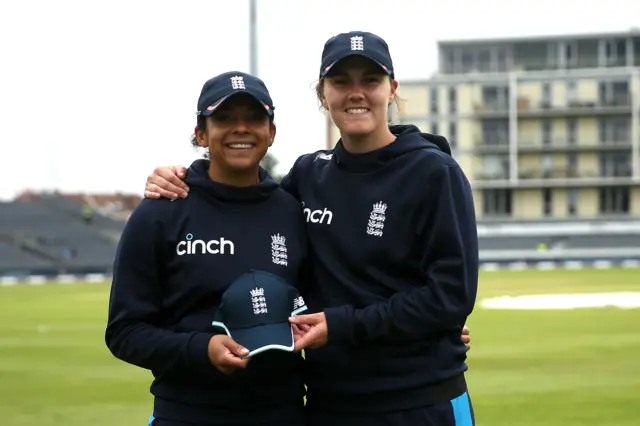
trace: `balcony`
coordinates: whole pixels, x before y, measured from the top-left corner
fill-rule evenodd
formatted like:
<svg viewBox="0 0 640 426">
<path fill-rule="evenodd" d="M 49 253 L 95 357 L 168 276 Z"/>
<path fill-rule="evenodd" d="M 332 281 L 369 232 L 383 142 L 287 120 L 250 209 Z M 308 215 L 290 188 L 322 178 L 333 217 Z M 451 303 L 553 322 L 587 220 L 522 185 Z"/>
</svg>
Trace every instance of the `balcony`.
<svg viewBox="0 0 640 426">
<path fill-rule="evenodd" d="M 541 139 L 518 139 L 518 154 L 533 154 L 559 152 L 587 152 L 610 151 L 627 151 L 631 149 L 631 144 L 630 140 L 622 141 L 603 141 L 601 142 L 593 140 L 578 140 L 570 141 L 567 139 L 554 139 L 546 143 Z"/>
<path fill-rule="evenodd" d="M 518 178 L 523 181 L 532 180 L 550 180 L 583 179 L 593 180 L 594 179 L 607 179 L 630 178 L 632 174 L 630 168 L 626 168 L 624 167 L 616 171 L 615 175 L 604 175 L 598 171 L 587 171 L 569 167 L 557 167 L 559 168 L 543 169 L 526 169 L 520 170 Z"/>
<path fill-rule="evenodd" d="M 608 67 L 624 67 L 627 65 L 626 60 L 626 55 L 622 57 L 618 57 L 608 58 L 606 61 L 605 66 Z"/>
<path fill-rule="evenodd" d="M 485 182 L 496 181 L 498 182 L 510 179 L 509 178 L 509 174 L 508 170 L 501 170 L 503 171 L 492 173 L 482 172 L 474 174 L 474 182 Z"/>
<path fill-rule="evenodd" d="M 589 54 L 580 54 L 576 59 L 576 60 L 565 62 L 562 68 L 557 61 L 550 61 L 545 50 L 544 54 L 536 57 L 520 58 L 516 58 L 513 69 L 525 71 L 555 71 L 565 69 L 570 70 L 574 69 L 593 68 L 597 68 L 599 65 L 599 60 L 597 55 Z M 616 66 L 614 63 L 608 66 Z M 623 64 L 618 66 L 625 66 Z"/>
<path fill-rule="evenodd" d="M 490 138 L 484 139 L 477 138 L 474 144 L 472 149 L 472 153 L 479 154 L 505 154 L 509 152 L 509 142 L 504 138 L 494 139 Z"/>
<path fill-rule="evenodd" d="M 630 170 L 617 172 L 619 176 L 603 176 L 597 171 L 585 171 L 572 168 L 563 167 L 546 170 L 536 169 L 524 169 L 519 172 L 517 181 L 510 181 L 506 173 L 490 175 L 479 173 L 474 176 L 473 185 L 474 189 L 505 189 L 509 188 L 520 189 L 594 187 L 619 186 L 631 185 L 640 186 L 640 182 L 634 180 L 631 176 Z"/>
<path fill-rule="evenodd" d="M 473 114 L 476 118 L 480 119 L 499 118 L 503 118 L 508 117 L 509 111 L 509 107 L 507 102 L 481 102 L 473 104 Z"/>
<path fill-rule="evenodd" d="M 565 167 L 558 167 L 560 168 L 542 169 L 524 169 L 520 171 L 518 176 L 519 180 L 530 180 L 567 179 L 596 178 L 600 176 L 596 171 L 583 171 L 578 169 Z"/>
<path fill-rule="evenodd" d="M 519 118 L 535 118 L 572 117 L 595 116 L 612 115 L 631 114 L 631 99 L 629 95 L 622 94 L 605 101 L 593 100 L 572 100 L 563 105 L 555 105 L 547 101 L 536 102 L 531 102 L 528 97 L 518 97 L 518 114 Z"/>
</svg>

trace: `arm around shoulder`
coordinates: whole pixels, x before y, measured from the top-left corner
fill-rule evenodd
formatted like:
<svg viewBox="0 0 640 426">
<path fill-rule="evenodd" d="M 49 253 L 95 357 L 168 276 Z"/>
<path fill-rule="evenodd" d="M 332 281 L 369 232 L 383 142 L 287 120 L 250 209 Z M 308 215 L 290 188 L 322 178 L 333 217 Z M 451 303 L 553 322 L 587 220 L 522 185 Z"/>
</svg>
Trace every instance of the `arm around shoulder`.
<svg viewBox="0 0 640 426">
<path fill-rule="evenodd" d="M 301 198 L 299 190 L 300 179 L 301 173 L 301 169 L 307 165 L 309 161 L 305 161 L 310 157 L 311 154 L 304 154 L 297 158 L 289 172 L 284 176 L 280 182 L 280 185 L 282 189 L 291 194 L 298 200 Z"/>
</svg>

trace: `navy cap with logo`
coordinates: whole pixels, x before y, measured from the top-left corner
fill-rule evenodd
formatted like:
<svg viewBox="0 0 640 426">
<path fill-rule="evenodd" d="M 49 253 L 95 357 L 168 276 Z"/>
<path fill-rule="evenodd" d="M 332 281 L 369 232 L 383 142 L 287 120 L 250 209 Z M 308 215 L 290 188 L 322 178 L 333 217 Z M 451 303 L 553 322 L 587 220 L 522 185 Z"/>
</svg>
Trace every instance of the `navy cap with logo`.
<svg viewBox="0 0 640 426">
<path fill-rule="evenodd" d="M 250 351 L 247 358 L 268 350 L 279 350 L 291 352 L 294 350 L 294 339 L 292 325 L 288 322 L 290 317 L 306 310 L 306 304 L 296 288 L 287 283 L 284 279 L 267 272 L 254 270 L 244 274 L 235 280 L 222 296 L 220 305 L 217 310 L 212 325 L 221 329 L 235 341 Z"/>
<path fill-rule="evenodd" d="M 320 77 L 325 77 L 339 61 L 349 56 L 357 55 L 365 57 L 375 62 L 389 75 L 393 78 L 394 76 L 393 64 L 387 43 L 380 37 L 372 33 L 359 31 L 354 31 L 346 33 L 341 33 L 329 39 L 325 44 L 322 54 L 322 58 L 320 72 Z"/>
<path fill-rule="evenodd" d="M 267 87 L 262 80 L 250 74 L 244 73 L 237 71 L 233 71 L 224 73 L 210 79 L 203 85 L 197 105 L 197 114 L 204 116 L 210 115 L 225 101 L 234 95 L 242 93 L 250 95 L 258 101 L 265 109 L 269 116 L 273 116 L 275 108 Z"/>
</svg>

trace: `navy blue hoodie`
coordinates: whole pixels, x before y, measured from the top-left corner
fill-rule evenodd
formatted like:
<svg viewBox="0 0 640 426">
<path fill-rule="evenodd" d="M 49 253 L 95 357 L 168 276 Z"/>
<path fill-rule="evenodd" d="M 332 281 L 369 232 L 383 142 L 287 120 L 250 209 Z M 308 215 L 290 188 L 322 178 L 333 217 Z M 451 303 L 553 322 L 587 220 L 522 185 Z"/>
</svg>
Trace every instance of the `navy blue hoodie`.
<svg viewBox="0 0 640 426">
<path fill-rule="evenodd" d="M 301 201 L 304 210 L 313 265 L 314 283 L 305 298 L 311 311 L 325 311 L 329 343 L 323 348 L 306 351 L 307 385 L 307 404 L 314 408 L 350 411 L 402 410 L 452 399 L 465 391 L 466 349 L 461 339 L 461 330 L 475 304 L 478 276 L 478 244 L 472 189 L 462 170 L 450 154 L 448 143 L 444 137 L 421 133 L 415 126 L 392 126 L 391 131 L 398 136 L 390 145 L 366 154 L 354 155 L 346 152 L 340 140 L 335 148 L 300 157 L 281 185 Z"/>
<path fill-rule="evenodd" d="M 190 197 L 174 201 L 143 199 L 130 216 L 121 238 L 115 261 L 106 338 L 107 346 L 117 358 L 152 371 L 154 378 L 151 390 L 155 397 L 153 414 L 158 418 L 208 425 L 284 418 L 303 407 L 304 386 L 301 356 L 279 351 L 268 351 L 253 358 L 246 369 L 237 371 L 228 376 L 218 371 L 209 361 L 207 348 L 210 337 L 222 332 L 211 325 L 222 294 L 236 278 L 251 269 L 260 269 L 280 276 L 297 286 L 307 251 L 303 217 L 299 203 L 262 170 L 260 185 L 243 188 L 231 187 L 212 181 L 208 175 L 208 161 L 198 159 L 188 170 L 186 181 L 191 188 Z M 272 235 L 286 236 L 287 264 L 275 263 L 271 251 Z"/>
</svg>

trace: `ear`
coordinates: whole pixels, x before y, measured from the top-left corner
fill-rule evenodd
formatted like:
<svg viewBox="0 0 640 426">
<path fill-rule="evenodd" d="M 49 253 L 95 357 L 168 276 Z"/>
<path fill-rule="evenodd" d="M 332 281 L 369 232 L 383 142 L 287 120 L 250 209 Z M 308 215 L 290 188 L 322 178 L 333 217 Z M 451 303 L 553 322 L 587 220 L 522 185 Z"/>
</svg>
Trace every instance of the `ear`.
<svg viewBox="0 0 640 426">
<path fill-rule="evenodd" d="M 397 89 L 399 84 L 397 80 L 393 80 L 391 83 L 391 93 L 389 99 L 389 105 L 391 105 L 395 99 L 396 97 Z"/>
<path fill-rule="evenodd" d="M 206 139 L 206 131 L 201 129 L 197 126 L 194 130 L 197 142 L 199 146 L 203 147 L 207 147 L 208 143 Z"/>
<path fill-rule="evenodd" d="M 276 126 L 274 123 L 270 123 L 270 135 L 269 146 L 270 148 L 273 144 L 275 139 L 276 133 Z"/>
</svg>

